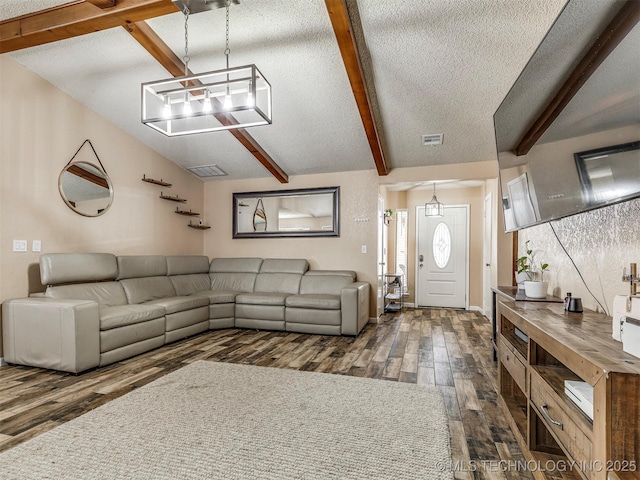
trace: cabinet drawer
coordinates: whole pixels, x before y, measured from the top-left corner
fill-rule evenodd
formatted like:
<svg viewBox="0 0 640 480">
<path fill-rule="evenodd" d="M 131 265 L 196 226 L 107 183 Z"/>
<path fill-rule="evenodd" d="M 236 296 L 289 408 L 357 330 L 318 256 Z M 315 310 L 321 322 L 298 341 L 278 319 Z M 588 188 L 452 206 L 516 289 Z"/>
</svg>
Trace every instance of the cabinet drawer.
<svg viewBox="0 0 640 480">
<path fill-rule="evenodd" d="M 526 385 L 526 368 L 519 358 L 514 352 L 510 345 L 501 337 L 499 343 L 499 355 L 500 361 L 505 367 L 521 390 L 525 393 L 527 392 Z"/>
<path fill-rule="evenodd" d="M 591 435 L 587 428 L 583 426 L 581 422 L 573 417 L 573 413 L 563 407 L 563 403 L 571 401 L 567 398 L 560 399 L 556 392 L 532 369 L 530 381 L 530 399 L 547 429 L 551 431 L 564 449 L 573 460 L 589 464 L 592 460 L 592 443 L 590 439 Z M 593 472 L 584 472 L 590 477 Z"/>
</svg>

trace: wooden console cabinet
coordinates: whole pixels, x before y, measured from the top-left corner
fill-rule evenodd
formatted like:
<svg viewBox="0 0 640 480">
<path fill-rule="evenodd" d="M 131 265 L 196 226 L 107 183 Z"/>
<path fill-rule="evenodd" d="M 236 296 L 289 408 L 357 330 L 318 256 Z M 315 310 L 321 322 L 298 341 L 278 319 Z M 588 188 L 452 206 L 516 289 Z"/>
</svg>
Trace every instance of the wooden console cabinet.
<svg viewBox="0 0 640 480">
<path fill-rule="evenodd" d="M 563 304 L 499 301 L 497 310 L 499 389 L 499 402 L 527 460 L 527 465 L 537 479 L 554 479 L 617 480 L 640 479 L 640 359 L 623 352 L 621 344 L 611 338 L 611 318 L 588 311 L 582 314 L 563 312 Z M 565 380 L 584 381 L 594 388 L 593 421 L 565 393 Z"/>
</svg>

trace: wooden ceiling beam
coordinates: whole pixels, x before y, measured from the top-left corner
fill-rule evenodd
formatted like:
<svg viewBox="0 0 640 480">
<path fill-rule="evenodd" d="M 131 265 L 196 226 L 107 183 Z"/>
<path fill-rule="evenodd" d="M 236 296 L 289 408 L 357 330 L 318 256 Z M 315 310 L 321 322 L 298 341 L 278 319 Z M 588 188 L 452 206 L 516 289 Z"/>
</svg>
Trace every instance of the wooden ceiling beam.
<svg viewBox="0 0 640 480">
<path fill-rule="evenodd" d="M 550 102 L 542 113 L 531 125 L 515 149 L 516 156 L 526 155 L 537 141 L 545 132 L 579 90 L 607 57 L 634 27 L 640 19 L 640 2 L 636 0 L 628 0 L 609 24 L 601 33 L 590 49 L 584 56 L 555 96 Z"/>
<path fill-rule="evenodd" d="M 325 0 L 325 2 L 351 86 L 375 163 L 379 176 L 389 175 L 390 170 L 387 165 L 379 136 L 376 127 L 359 55 L 352 31 L 352 27 L 345 0 Z"/>
<path fill-rule="evenodd" d="M 147 50 L 169 73 L 175 77 L 183 76 L 185 72 L 184 62 L 180 59 L 146 22 L 137 22 L 123 25 L 123 26 L 141 46 Z M 288 183 L 288 176 L 284 171 L 243 127 L 229 130 L 229 131 L 280 183 Z M 222 125 L 233 125 L 239 123 L 232 114 L 219 113 L 214 115 Z M 213 98 L 214 102 L 221 103 L 218 99 Z"/>
<path fill-rule="evenodd" d="M 106 5 L 109 1 L 92 0 L 71 3 L 0 22 L 0 53 L 5 53 L 103 30 L 120 26 L 126 23 L 138 22 L 155 17 L 177 12 L 178 10 L 171 0 L 118 0 L 115 6 L 105 8 L 100 5 Z"/>
</svg>

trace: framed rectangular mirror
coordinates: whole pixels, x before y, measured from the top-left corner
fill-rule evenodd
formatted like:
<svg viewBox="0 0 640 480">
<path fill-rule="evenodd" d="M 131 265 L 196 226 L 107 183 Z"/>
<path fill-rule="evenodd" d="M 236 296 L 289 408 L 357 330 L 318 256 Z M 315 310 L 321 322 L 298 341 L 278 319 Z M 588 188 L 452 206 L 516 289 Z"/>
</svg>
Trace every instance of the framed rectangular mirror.
<svg viewBox="0 0 640 480">
<path fill-rule="evenodd" d="M 233 193 L 233 238 L 295 237 L 318 237 L 339 236 L 339 187 L 327 187 L 304 189 L 237 193 Z"/>
</svg>

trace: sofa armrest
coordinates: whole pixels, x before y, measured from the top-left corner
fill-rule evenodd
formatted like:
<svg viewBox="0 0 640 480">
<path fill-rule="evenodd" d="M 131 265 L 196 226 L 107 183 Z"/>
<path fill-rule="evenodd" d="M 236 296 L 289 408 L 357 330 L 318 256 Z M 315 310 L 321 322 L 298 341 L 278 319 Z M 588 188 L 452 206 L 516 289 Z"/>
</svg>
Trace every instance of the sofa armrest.
<svg viewBox="0 0 640 480">
<path fill-rule="evenodd" d="M 100 361 L 99 310 L 98 304 L 92 301 L 43 298 L 24 298 L 5 301 L 2 306 L 3 337 L 4 355 L 6 362 L 76 373 L 98 366 Z"/>
<path fill-rule="evenodd" d="M 342 288 L 341 293 L 341 313 L 342 317 L 341 326 L 341 333 L 344 335 L 358 335 L 368 321 L 369 315 L 369 305 L 370 285 L 366 282 L 355 282 Z"/>
</svg>

